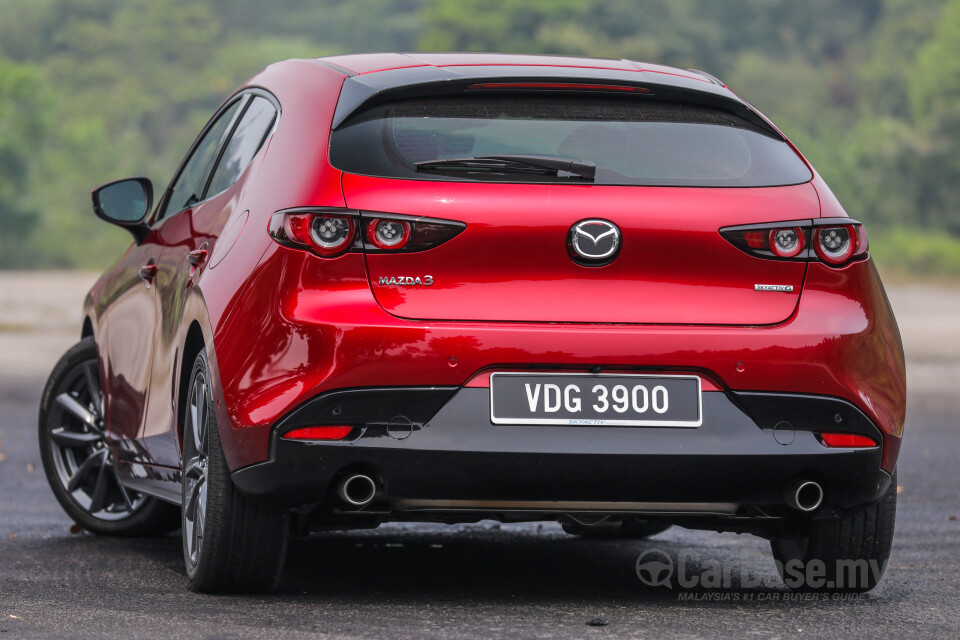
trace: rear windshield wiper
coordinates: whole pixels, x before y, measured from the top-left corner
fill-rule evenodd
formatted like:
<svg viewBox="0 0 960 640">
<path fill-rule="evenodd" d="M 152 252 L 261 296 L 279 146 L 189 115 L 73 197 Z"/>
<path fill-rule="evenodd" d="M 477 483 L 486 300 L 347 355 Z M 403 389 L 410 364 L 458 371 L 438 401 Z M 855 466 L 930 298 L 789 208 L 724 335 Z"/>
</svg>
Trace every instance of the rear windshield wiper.
<svg viewBox="0 0 960 640">
<path fill-rule="evenodd" d="M 417 171 L 474 171 L 496 173 L 531 173 L 551 175 L 558 175 L 561 170 L 593 181 L 596 173 L 596 166 L 593 162 L 553 156 L 518 154 L 498 155 L 477 156 L 470 158 L 452 158 L 419 162 L 415 165 Z"/>
</svg>

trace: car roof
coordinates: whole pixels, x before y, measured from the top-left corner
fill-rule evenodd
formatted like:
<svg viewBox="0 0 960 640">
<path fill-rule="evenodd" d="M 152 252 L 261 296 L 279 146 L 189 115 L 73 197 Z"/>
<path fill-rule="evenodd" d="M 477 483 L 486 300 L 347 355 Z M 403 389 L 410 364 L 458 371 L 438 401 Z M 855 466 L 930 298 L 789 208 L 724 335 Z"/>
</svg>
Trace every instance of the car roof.
<svg viewBox="0 0 960 640">
<path fill-rule="evenodd" d="M 611 59 L 542 55 L 487 53 L 369 53 L 324 57 L 316 60 L 339 69 L 349 75 L 360 75 L 418 67 L 431 67 L 444 68 L 448 67 L 491 66 L 555 67 L 654 73 L 721 85 L 719 81 L 708 74 L 698 71 L 623 59 L 617 60 Z"/>
</svg>

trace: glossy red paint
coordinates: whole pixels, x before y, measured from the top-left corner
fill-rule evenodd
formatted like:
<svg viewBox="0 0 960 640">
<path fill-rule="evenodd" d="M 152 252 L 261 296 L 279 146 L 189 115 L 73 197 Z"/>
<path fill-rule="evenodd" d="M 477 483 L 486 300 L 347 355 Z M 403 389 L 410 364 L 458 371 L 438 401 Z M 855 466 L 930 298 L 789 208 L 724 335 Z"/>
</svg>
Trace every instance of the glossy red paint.
<svg viewBox="0 0 960 640">
<path fill-rule="evenodd" d="M 905 396 L 904 361 L 896 324 L 871 260 L 857 261 L 837 269 L 818 263 L 766 261 L 743 254 L 718 235 L 720 226 L 847 215 L 818 175 L 804 185 L 762 189 L 700 189 L 563 185 L 501 185 L 392 180 L 340 174 L 326 160 L 330 124 L 346 74 L 431 65 L 544 65 L 659 73 L 710 83 L 697 73 L 623 61 L 454 54 L 375 54 L 283 63 L 268 68 L 247 84 L 270 89 L 283 107 L 278 126 L 239 181 L 224 193 L 155 225 L 146 242 L 132 248 L 94 287 L 86 305 L 107 380 L 110 430 L 136 444 L 121 454 L 147 465 L 178 466 L 181 383 L 191 364 L 187 350 L 199 339 L 210 355 L 215 403 L 225 455 L 232 470 L 266 460 L 272 427 L 293 408 L 324 391 L 353 387 L 409 385 L 460 386 L 496 370 L 523 370 L 531 366 L 569 369 L 664 370 L 698 373 L 712 388 L 821 394 L 850 400 L 883 430 L 883 469 L 893 470 L 902 433 Z M 299 206 L 352 208 L 465 221 L 469 230 L 436 249 L 417 254 L 369 255 L 354 252 L 330 259 L 275 244 L 266 232 L 272 213 Z M 568 259 L 562 241 L 572 222 L 589 217 L 610 219 L 623 227 L 626 242 L 637 247 L 606 268 L 579 267 Z M 428 291 L 379 287 L 378 275 L 435 275 L 437 284 Z M 794 284 L 794 293 L 754 292 L 754 283 Z M 153 258 L 159 273 L 149 289 L 137 274 Z M 201 249 L 211 252 L 206 265 L 189 265 L 189 252 Z M 579 302 L 589 295 L 600 301 L 588 307 Z"/>
<path fill-rule="evenodd" d="M 102 312 L 95 315 L 94 334 L 98 343 L 105 384 L 107 421 L 117 436 L 125 440 L 137 441 L 144 421 L 152 366 L 152 352 L 150 348 L 158 315 L 156 283 L 159 271 L 155 277 L 140 277 L 141 267 L 156 263 L 162 249 L 162 241 L 157 231 L 151 231 L 140 245 L 131 246 L 115 267 L 102 277 L 93 291 Z"/>
<path fill-rule="evenodd" d="M 465 232 L 441 246 L 423 253 L 371 254 L 366 259 L 374 294 L 382 307 L 394 315 L 411 319 L 501 321 L 747 325 L 765 325 L 783 322 L 793 313 L 803 284 L 806 263 L 763 260 L 744 254 L 719 235 L 718 229 L 731 223 L 744 224 L 819 217 L 817 194 L 809 184 L 765 189 L 692 189 L 549 184 L 489 184 L 395 180 L 344 175 L 343 188 L 347 207 L 456 220 L 467 223 Z M 587 218 L 598 218 L 618 224 L 623 234 L 621 254 L 608 266 L 590 268 L 573 263 L 566 250 L 566 239 L 572 225 Z M 379 284 L 379 278 L 400 275 L 433 275 L 431 287 L 399 287 Z M 792 293 L 754 291 L 756 283 L 791 285 Z"/>
</svg>

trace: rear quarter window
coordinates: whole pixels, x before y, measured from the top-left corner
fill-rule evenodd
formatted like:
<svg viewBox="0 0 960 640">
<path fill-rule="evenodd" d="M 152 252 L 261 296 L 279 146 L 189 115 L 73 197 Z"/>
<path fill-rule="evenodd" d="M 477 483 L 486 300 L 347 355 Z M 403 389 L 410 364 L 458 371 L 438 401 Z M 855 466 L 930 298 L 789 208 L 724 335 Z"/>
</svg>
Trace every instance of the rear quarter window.
<svg viewBox="0 0 960 640">
<path fill-rule="evenodd" d="M 516 175 L 457 171 L 447 175 L 432 170 L 429 174 L 417 172 L 415 163 L 487 155 L 516 154 L 548 155 L 594 162 L 597 167 L 595 184 L 628 185 L 737 187 L 790 185 L 808 181 L 813 176 L 804 162 L 782 139 L 729 112 L 693 105 L 589 97 L 579 98 L 540 96 L 460 96 L 399 101 L 372 107 L 351 117 L 331 135 L 330 162 L 344 172 L 383 177 L 431 180 L 533 182 L 570 180 L 570 176 Z"/>
</svg>

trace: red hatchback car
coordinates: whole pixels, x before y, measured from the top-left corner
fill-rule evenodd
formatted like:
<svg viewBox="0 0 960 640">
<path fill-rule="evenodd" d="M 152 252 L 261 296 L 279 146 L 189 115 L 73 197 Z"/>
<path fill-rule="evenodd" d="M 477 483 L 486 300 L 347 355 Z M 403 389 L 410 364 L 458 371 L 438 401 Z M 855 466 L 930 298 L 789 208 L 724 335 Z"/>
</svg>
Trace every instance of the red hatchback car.
<svg viewBox="0 0 960 640">
<path fill-rule="evenodd" d="M 471 54 L 376 54 L 281 62 L 252 78 L 216 111 L 154 207 L 151 183 L 142 177 L 110 183 L 92 192 L 96 215 L 130 230 L 135 241 L 85 298 L 82 339 L 55 367 L 42 398 L 39 425 L 42 460 L 54 493 L 74 521 L 98 534 L 141 535 L 181 529 L 189 586 L 200 591 L 268 590 L 279 582 L 289 536 L 399 522 L 560 521 L 568 533 L 591 537 L 644 537 L 674 526 L 754 533 L 769 539 L 785 582 L 814 568 L 824 580 L 787 582 L 799 588 L 868 590 L 878 582 L 890 553 L 896 505 L 895 471 L 904 418 L 905 372 L 899 333 L 859 222 L 849 218 L 819 175 L 772 123 L 710 74 L 629 61 Z"/>
</svg>

